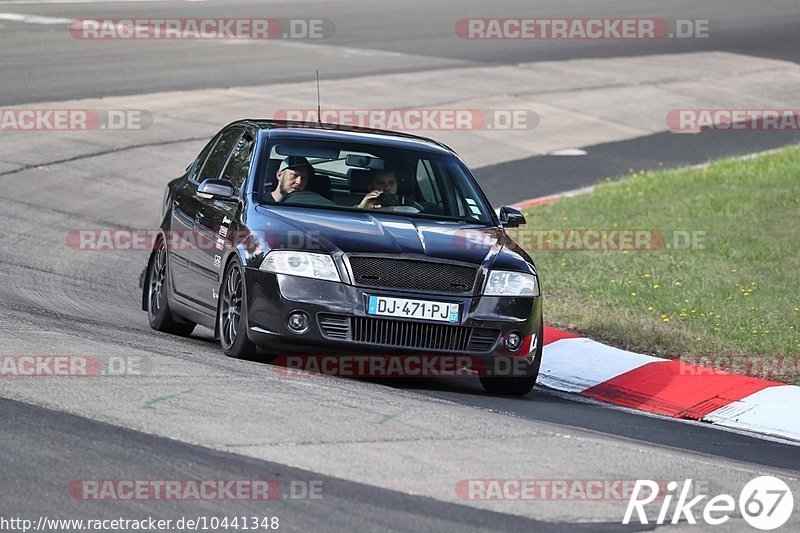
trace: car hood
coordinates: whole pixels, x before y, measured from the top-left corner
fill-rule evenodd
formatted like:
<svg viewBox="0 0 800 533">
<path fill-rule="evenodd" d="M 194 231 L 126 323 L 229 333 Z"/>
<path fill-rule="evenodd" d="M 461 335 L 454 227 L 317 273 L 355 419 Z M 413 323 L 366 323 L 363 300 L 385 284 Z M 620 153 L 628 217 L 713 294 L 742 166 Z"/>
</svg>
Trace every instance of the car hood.
<svg viewBox="0 0 800 533">
<path fill-rule="evenodd" d="M 311 251 L 325 251 L 335 255 L 339 254 L 362 253 L 395 255 L 408 254 L 488 266 L 502 249 L 507 237 L 502 228 L 479 226 L 390 214 L 334 211 L 285 206 L 277 208 L 261 205 L 256 207 L 256 212 L 260 214 L 258 221 L 250 220 L 248 225 L 253 229 L 263 231 L 268 236 L 267 245 L 271 248 L 305 249 Z"/>
</svg>

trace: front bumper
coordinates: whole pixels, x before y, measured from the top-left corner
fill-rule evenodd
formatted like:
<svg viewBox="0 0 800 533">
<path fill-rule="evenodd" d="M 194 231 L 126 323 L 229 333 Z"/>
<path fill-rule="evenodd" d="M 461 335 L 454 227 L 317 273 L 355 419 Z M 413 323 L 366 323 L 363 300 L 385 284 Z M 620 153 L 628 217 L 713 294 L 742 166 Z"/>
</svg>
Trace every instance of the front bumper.
<svg viewBox="0 0 800 533">
<path fill-rule="evenodd" d="M 457 353 L 486 356 L 533 356 L 540 340 L 537 336 L 542 314 L 540 297 L 471 297 L 358 287 L 346 284 L 265 272 L 255 268 L 246 268 L 245 276 L 248 317 L 248 337 L 256 344 L 292 352 L 312 350 L 316 353 L 350 354 L 357 353 L 390 354 L 416 354 Z M 461 304 L 461 315 L 458 324 L 437 323 L 399 318 L 376 317 L 367 313 L 368 295 L 377 295 Z M 297 334 L 287 327 L 288 316 L 295 311 L 304 311 L 310 317 L 310 327 L 305 333 Z M 519 349 L 511 351 L 504 347 L 504 336 L 515 331 L 524 337 Z M 351 325 L 346 336 L 342 337 L 342 327 L 329 327 L 337 321 Z"/>
</svg>

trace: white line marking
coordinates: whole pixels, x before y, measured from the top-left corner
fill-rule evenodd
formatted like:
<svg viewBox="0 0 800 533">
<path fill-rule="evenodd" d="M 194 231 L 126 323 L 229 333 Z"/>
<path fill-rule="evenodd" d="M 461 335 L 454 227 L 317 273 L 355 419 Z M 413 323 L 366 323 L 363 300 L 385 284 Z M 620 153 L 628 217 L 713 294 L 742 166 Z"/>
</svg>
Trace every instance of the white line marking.
<svg viewBox="0 0 800 533">
<path fill-rule="evenodd" d="M 173 1 L 176 0 L 6 0 L 1 3 L 7 5 L 33 5 L 64 4 L 74 4 L 95 3 L 99 4 L 118 3 L 160 2 Z M 207 0 L 183 0 L 189 2 L 204 2 Z"/>
<path fill-rule="evenodd" d="M 33 24 L 51 25 L 62 24 L 68 24 L 73 20 L 71 19 L 31 15 L 26 14 L 4 13 L 0 13 L 0 20 L 5 20 Z"/>
<path fill-rule="evenodd" d="M 546 155 L 559 156 L 583 156 L 587 155 L 587 151 L 577 148 L 567 148 L 551 151 Z"/>
<path fill-rule="evenodd" d="M 274 45 L 284 48 L 294 48 L 300 50 L 306 50 L 313 51 L 340 57 L 403 57 L 407 55 L 400 52 L 395 52 L 373 49 L 365 49 L 331 45 L 319 43 L 285 39 L 237 39 L 223 40 L 219 39 L 215 40 L 198 40 L 198 42 L 212 42 L 217 44 L 232 45 L 261 44 Z"/>
<path fill-rule="evenodd" d="M 256 39 L 200 39 L 191 42 L 230 45 L 263 44 L 289 48 L 312 51 L 338 57 L 405 57 L 404 53 L 370 49 L 364 49 L 296 41 L 273 39 L 262 40 Z M 70 24 L 74 19 L 11 13 L 0 13 L 0 20 L 6 20 L 31 24 L 52 25 Z M 160 0 L 120 0 L 124 1 L 162 1 Z M 183 0 L 187 1 L 206 1 L 204 0 Z M 83 0 L 69 0 L 78 2 Z"/>
</svg>

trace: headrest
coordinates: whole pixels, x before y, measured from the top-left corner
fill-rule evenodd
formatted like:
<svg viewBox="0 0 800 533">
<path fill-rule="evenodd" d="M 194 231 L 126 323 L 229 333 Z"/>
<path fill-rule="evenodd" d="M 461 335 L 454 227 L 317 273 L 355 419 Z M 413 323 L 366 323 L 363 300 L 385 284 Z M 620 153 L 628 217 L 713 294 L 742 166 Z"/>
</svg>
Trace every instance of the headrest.
<svg viewBox="0 0 800 533">
<path fill-rule="evenodd" d="M 276 174 L 281 163 L 282 159 L 270 159 L 264 172 L 263 185 L 263 190 L 265 195 L 274 191 L 277 185 L 277 179 Z"/>
<path fill-rule="evenodd" d="M 351 168 L 348 171 L 348 178 L 350 191 L 353 193 L 364 193 L 369 192 L 368 185 L 372 178 L 373 171 L 371 169 Z"/>
<path fill-rule="evenodd" d="M 306 190 L 315 192 L 328 199 L 332 199 L 333 198 L 331 181 L 329 176 L 322 174 L 315 173 L 313 177 L 307 182 Z"/>
</svg>

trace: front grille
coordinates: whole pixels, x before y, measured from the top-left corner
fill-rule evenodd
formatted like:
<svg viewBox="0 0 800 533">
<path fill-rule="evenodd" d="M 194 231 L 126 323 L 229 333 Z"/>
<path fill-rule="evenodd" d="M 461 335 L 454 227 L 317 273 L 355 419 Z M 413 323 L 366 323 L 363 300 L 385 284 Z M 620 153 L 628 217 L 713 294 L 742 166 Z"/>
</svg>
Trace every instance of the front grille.
<svg viewBox="0 0 800 533">
<path fill-rule="evenodd" d="M 470 328 L 459 326 L 447 326 L 438 324 L 379 319 L 363 317 L 353 317 L 351 321 L 353 326 L 353 341 L 371 344 L 426 350 L 438 350 L 452 352 L 466 352 L 469 340 Z"/>
<path fill-rule="evenodd" d="M 319 323 L 324 336 L 334 340 L 348 340 L 354 342 L 395 348 L 414 349 L 424 351 L 439 351 L 453 353 L 488 353 L 494 346 L 499 336 L 499 330 L 449 325 L 363 317 L 351 317 L 343 315 L 319 314 Z"/>
<path fill-rule="evenodd" d="M 351 256 L 349 259 L 354 278 L 354 285 L 377 288 L 388 288 L 464 294 L 473 292 L 477 274 L 477 268 L 473 267 L 425 261 L 361 256 Z"/>
</svg>

